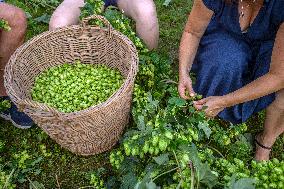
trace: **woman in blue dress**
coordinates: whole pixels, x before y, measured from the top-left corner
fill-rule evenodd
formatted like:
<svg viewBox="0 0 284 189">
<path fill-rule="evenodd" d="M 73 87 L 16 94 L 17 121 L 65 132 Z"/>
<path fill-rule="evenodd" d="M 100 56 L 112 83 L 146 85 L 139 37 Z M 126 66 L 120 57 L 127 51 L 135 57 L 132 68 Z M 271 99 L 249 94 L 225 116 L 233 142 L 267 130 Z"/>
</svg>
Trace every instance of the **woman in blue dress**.
<svg viewBox="0 0 284 189">
<path fill-rule="evenodd" d="M 198 92 L 207 98 L 194 102 L 196 108 L 201 109 L 204 105 L 206 114 L 211 117 L 217 116 L 234 124 L 244 122 L 253 114 L 266 108 L 267 113 L 263 132 L 256 136 L 256 145 L 255 160 L 268 160 L 272 145 L 275 143 L 276 138 L 284 132 L 284 23 L 284 1 L 280 0 L 195 0 L 193 7 L 188 19 L 181 41 L 179 59 L 179 93 L 181 97 L 187 99 L 186 92 L 192 97 Z M 193 86 L 189 74 L 190 70 L 197 75 L 196 82 Z"/>
</svg>

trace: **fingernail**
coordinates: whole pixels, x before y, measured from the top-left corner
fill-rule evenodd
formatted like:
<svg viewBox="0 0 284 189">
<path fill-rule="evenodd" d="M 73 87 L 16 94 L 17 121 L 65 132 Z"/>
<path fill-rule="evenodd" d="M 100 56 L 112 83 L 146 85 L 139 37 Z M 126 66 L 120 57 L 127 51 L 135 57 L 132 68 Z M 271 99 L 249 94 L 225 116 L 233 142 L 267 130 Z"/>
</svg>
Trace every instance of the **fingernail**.
<svg viewBox="0 0 284 189">
<path fill-rule="evenodd" d="M 193 97 L 194 95 L 194 93 L 190 93 L 190 96 Z"/>
</svg>

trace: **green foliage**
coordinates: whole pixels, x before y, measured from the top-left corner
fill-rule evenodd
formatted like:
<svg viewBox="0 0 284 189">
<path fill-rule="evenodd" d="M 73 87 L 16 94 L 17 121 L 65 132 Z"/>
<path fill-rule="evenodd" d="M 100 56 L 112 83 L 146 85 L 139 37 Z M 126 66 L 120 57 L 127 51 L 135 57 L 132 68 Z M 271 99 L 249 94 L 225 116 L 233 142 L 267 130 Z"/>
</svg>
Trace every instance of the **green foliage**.
<svg viewBox="0 0 284 189">
<path fill-rule="evenodd" d="M 96 14 L 94 15 L 102 14 L 103 12 L 103 8 L 105 4 L 104 1 L 98 0 L 85 0 L 86 5 L 81 9 L 81 18 L 84 18 L 91 15 Z"/>
<path fill-rule="evenodd" d="M 191 189 L 211 188 L 216 189 L 224 188 L 228 189 L 279 188 L 283 182 L 282 176 L 276 177 L 277 174 L 281 175 L 283 171 L 282 143 L 280 139 L 277 144 L 279 163 L 276 159 L 265 163 L 252 162 L 252 155 L 251 134 L 257 132 L 250 125 L 260 125 L 259 121 L 247 124 L 233 125 L 226 124 L 216 119 L 207 119 L 202 111 L 196 111 L 192 105 L 192 99 L 188 101 L 179 98 L 176 85 L 177 75 L 173 68 L 177 61 L 177 51 L 179 39 L 186 19 L 186 15 L 190 9 L 192 1 L 182 0 L 171 1 L 171 6 L 164 6 L 165 0 L 156 0 L 160 22 L 160 29 L 161 44 L 158 52 L 149 52 L 143 43 L 136 35 L 133 28 L 134 24 L 131 20 L 112 7 L 102 12 L 103 1 L 99 0 L 87 0 L 81 18 L 83 18 L 95 13 L 104 15 L 109 20 L 113 27 L 129 37 L 138 49 L 140 62 L 139 69 L 134 89 L 131 122 L 116 148 L 109 153 L 103 154 L 88 158 L 76 156 L 62 149 L 45 134 L 38 129 L 20 131 L 4 123 L 0 134 L 0 138 L 5 140 L 0 141 L 0 162 L 3 175 L 0 179 L 2 183 L 8 180 L 10 185 L 25 188 L 36 186 L 43 187 L 38 181 L 44 184 L 46 188 L 77 188 L 91 185 L 96 188 L 111 188 L 132 189 L 157 188 L 174 189 L 178 188 Z M 47 24 L 52 11 L 59 2 L 55 1 L 37 1 L 33 0 L 21 1 L 14 0 L 13 2 L 23 8 L 29 16 L 29 38 L 47 29 Z M 91 21 L 90 24 L 102 25 L 96 21 Z"/>
<path fill-rule="evenodd" d="M 101 177 L 98 177 L 96 173 L 92 174 L 91 175 L 90 184 L 96 188 L 97 189 L 105 189 L 104 182 L 104 181 L 99 178 Z"/>
<path fill-rule="evenodd" d="M 32 189 L 45 189 L 45 188 L 43 184 L 38 182 L 39 181 L 30 181 L 29 188 Z"/>
<path fill-rule="evenodd" d="M 250 178 L 242 178 L 238 180 L 237 181 L 235 176 L 234 175 L 231 179 L 231 180 L 228 187 L 225 188 L 228 189 L 254 189 L 255 187 L 255 180 Z"/>
<path fill-rule="evenodd" d="M 5 31 L 10 31 L 11 29 L 9 25 L 8 21 L 4 20 L 5 19 L 0 19 L 0 30 L 3 29 Z"/>
<path fill-rule="evenodd" d="M 263 162 L 258 163 L 254 161 L 252 163 L 252 173 L 254 178 L 256 178 L 257 187 L 259 188 L 268 189 L 284 188 L 284 178 L 283 174 L 284 170 L 284 162 L 277 159 L 272 159 L 271 161 Z"/>
<path fill-rule="evenodd" d="M 35 84 L 32 90 L 32 98 L 36 101 L 47 104 L 63 112 L 68 113 L 82 110 L 101 103 L 105 101 L 119 89 L 123 82 L 123 78 L 121 74 L 118 70 L 112 69 L 104 65 L 99 65 L 83 64 L 78 61 L 73 64 L 63 64 L 59 66 L 49 68 L 40 74 L 35 80 Z"/>
<path fill-rule="evenodd" d="M 10 108 L 11 108 L 11 104 L 9 100 L 4 100 L 0 101 L 0 112 L 2 112 Z"/>
<path fill-rule="evenodd" d="M 13 176 L 14 170 L 12 170 L 9 174 L 3 171 L 1 166 L 0 169 L 0 189 L 13 189 L 17 186 L 11 182 L 11 177 Z"/>
<path fill-rule="evenodd" d="M 2 143 L 2 148 L 0 152 L 1 156 L 0 161 L 0 168 L 2 177 L 0 183 L 0 188 L 2 185 L 4 189 L 5 188 L 3 184 L 1 184 L 3 179 L 6 178 L 5 184 L 6 182 L 6 187 L 9 186 L 11 188 L 16 187 L 15 182 L 23 183 L 28 181 L 28 176 L 31 175 L 39 175 L 41 172 L 41 168 L 40 170 L 39 166 L 42 161 L 45 154 L 35 153 L 37 154 L 32 154 L 31 155 L 30 150 L 31 147 L 24 146 L 27 144 L 27 140 L 24 140 L 19 143 L 25 147 L 20 150 L 18 149 L 19 150 L 14 149 L 12 150 L 16 150 L 11 155 L 6 153 L 8 150 L 8 141 L 4 143 L 0 142 Z M 7 173 L 9 173 L 9 177 L 7 177 Z M 5 176 L 6 173 L 6 177 Z"/>
<path fill-rule="evenodd" d="M 172 0 L 164 0 L 166 1 L 162 4 L 165 6 L 169 6 L 169 5 Z"/>
</svg>

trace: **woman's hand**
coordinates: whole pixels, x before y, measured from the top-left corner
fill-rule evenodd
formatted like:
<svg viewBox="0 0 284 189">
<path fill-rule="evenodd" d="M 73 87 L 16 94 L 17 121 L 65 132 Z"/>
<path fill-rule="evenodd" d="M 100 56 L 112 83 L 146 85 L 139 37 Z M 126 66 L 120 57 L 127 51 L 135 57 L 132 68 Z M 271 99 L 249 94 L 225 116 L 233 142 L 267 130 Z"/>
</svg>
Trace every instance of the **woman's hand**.
<svg viewBox="0 0 284 189">
<path fill-rule="evenodd" d="M 181 98 L 185 99 L 185 100 L 190 98 L 191 97 L 195 96 L 195 93 L 192 86 L 192 81 L 188 74 L 186 75 L 184 75 L 180 74 L 178 88 L 179 96 L 180 94 Z M 190 96 L 190 97 L 186 95 L 186 93 L 187 91 Z"/>
<path fill-rule="evenodd" d="M 217 116 L 220 112 L 224 110 L 225 107 L 226 109 L 226 104 L 222 96 L 211 96 L 194 102 L 194 107 L 198 110 L 203 110 L 201 109 L 205 108 L 204 110 L 207 116 L 209 117 L 213 117 Z"/>
</svg>

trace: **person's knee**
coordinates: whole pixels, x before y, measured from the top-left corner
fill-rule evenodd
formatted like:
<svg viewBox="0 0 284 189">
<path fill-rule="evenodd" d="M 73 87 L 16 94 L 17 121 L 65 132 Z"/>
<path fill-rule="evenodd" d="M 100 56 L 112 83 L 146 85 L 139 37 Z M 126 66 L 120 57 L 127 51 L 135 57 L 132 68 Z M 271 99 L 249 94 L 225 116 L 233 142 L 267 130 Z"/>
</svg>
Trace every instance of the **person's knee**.
<svg viewBox="0 0 284 189">
<path fill-rule="evenodd" d="M 156 8 L 154 2 L 151 0 L 147 0 L 145 1 L 141 1 L 135 6 L 134 7 L 134 16 L 133 16 L 137 23 L 138 22 L 147 22 L 147 23 L 152 20 L 156 20 L 157 18 Z"/>
<path fill-rule="evenodd" d="M 20 33 L 24 34 L 26 32 L 27 28 L 27 20 L 26 15 L 24 11 L 20 9 L 17 9 L 15 12 L 15 20 L 12 22 L 14 22 L 14 26 L 17 28 Z"/>
<path fill-rule="evenodd" d="M 67 18 L 60 16 L 55 15 L 53 16 L 52 17 L 49 24 L 49 30 L 55 30 L 55 29 L 63 27 L 69 25 L 69 23 L 68 18 Z"/>
<path fill-rule="evenodd" d="M 222 58 L 220 60 L 212 58 L 211 61 L 210 61 L 204 65 L 209 72 L 215 73 L 216 76 L 221 77 L 222 77 L 227 80 L 231 80 L 235 78 L 242 77 L 243 74 L 245 69 L 244 64 L 244 60 L 240 59 L 234 60 L 230 60 Z"/>
<path fill-rule="evenodd" d="M 136 26 L 137 34 L 142 38 L 149 49 L 153 49 L 157 48 L 158 44 L 159 33 L 159 29 L 157 16 L 156 9 L 154 2 L 151 0 L 142 0 L 134 6 L 134 15 L 133 17 L 136 22 Z"/>
<path fill-rule="evenodd" d="M 200 43 L 201 44 L 200 48 L 198 52 L 197 60 L 201 62 L 201 66 L 206 70 L 214 74 L 218 77 L 227 78 L 231 78 L 242 77 L 248 69 L 249 61 L 250 63 L 249 47 L 245 45 L 240 44 L 240 42 L 226 32 L 218 32 L 213 36 L 209 36 L 205 35 L 202 39 Z"/>
<path fill-rule="evenodd" d="M 213 65 L 215 63 L 217 67 L 216 69 L 217 69 L 218 74 L 222 74 L 225 77 L 234 77 L 232 78 L 238 77 L 242 77 L 244 73 L 248 68 L 248 61 L 246 53 L 245 53 L 241 51 L 236 51 L 234 52 L 230 52 L 222 54 L 225 56 L 219 56 L 219 61 L 217 61 L 215 62 L 213 58 L 212 61 Z"/>
<path fill-rule="evenodd" d="M 14 31 L 20 34 L 18 35 L 20 36 L 25 34 L 27 27 L 27 20 L 25 12 L 21 9 L 10 5 L 7 5 L 7 10 L 6 8 L 7 14 L 5 14 L 4 19 L 8 21 L 9 25 L 12 29 Z"/>
<path fill-rule="evenodd" d="M 57 8 L 51 17 L 49 25 L 49 29 L 52 30 L 66 26 L 77 24 L 79 20 L 80 12 L 80 7 L 83 7 L 84 5 L 84 0 L 64 0 Z"/>
</svg>

